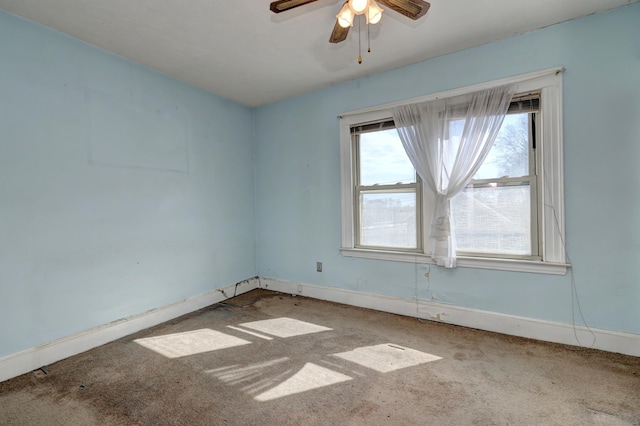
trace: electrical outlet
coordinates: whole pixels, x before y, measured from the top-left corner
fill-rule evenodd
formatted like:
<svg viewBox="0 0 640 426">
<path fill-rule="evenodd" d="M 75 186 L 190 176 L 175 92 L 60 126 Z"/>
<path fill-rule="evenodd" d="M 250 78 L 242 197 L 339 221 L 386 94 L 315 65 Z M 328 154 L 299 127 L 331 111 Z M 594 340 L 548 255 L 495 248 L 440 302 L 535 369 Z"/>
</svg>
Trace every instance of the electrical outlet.
<svg viewBox="0 0 640 426">
<path fill-rule="evenodd" d="M 323 268 L 322 262 L 317 262 L 316 264 L 316 268 L 317 272 L 322 272 L 322 268 Z"/>
</svg>

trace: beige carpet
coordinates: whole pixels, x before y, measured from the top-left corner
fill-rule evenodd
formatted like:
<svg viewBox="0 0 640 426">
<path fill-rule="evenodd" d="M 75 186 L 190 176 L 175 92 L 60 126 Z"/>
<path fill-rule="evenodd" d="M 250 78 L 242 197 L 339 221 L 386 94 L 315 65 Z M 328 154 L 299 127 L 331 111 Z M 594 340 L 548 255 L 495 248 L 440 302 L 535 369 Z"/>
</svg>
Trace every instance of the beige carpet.
<svg viewBox="0 0 640 426">
<path fill-rule="evenodd" d="M 540 342 L 430 322 L 262 290 L 257 290 L 79 355 L 0 384 L 0 425 L 466 425 L 640 425 L 640 358 Z"/>
</svg>

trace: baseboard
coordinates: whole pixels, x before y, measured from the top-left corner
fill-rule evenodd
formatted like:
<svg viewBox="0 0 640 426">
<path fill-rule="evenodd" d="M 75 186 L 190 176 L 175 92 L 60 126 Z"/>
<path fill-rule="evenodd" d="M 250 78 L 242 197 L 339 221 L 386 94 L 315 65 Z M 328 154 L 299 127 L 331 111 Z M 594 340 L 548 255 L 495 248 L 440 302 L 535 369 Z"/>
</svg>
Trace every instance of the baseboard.
<svg viewBox="0 0 640 426">
<path fill-rule="evenodd" d="M 192 312 L 222 301 L 234 296 L 250 291 L 259 287 L 259 279 L 256 277 L 168 305 L 125 318 L 68 336 L 19 352 L 0 358 L 0 382 L 17 376 L 118 339 L 139 331 Z"/>
<path fill-rule="evenodd" d="M 99 346 L 172 319 L 195 311 L 260 287 L 285 293 L 293 294 L 386 312 L 517 336 L 570 345 L 587 347 L 640 357 L 640 335 L 584 327 L 567 324 L 502 314 L 425 301 L 420 301 L 287 281 L 256 277 L 203 294 L 103 325 L 0 358 L 0 382 Z"/>
<path fill-rule="evenodd" d="M 341 289 L 273 279 L 261 278 L 260 283 L 262 288 L 355 306 L 456 325 L 545 341 L 590 348 L 640 357 L 640 335 L 584 327 L 561 323 L 503 314 L 425 301 L 420 301 L 353 291 Z"/>
</svg>

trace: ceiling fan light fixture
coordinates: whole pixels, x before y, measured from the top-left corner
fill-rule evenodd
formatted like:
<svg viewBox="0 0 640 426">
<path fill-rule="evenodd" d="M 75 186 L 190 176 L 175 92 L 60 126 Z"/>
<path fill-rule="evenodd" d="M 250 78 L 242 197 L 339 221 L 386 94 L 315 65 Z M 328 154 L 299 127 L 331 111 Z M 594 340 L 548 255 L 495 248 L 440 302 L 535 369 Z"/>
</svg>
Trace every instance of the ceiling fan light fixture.
<svg viewBox="0 0 640 426">
<path fill-rule="evenodd" d="M 354 13 L 354 14 L 358 15 L 363 14 L 369 5 L 369 0 L 349 0 L 349 4 Z"/>
<path fill-rule="evenodd" d="M 370 0 L 368 8 L 366 14 L 367 24 L 375 24 L 380 21 L 382 16 L 383 10 L 374 0 Z"/>
<path fill-rule="evenodd" d="M 347 28 L 353 26 L 354 13 L 350 7 L 349 2 L 345 2 L 345 3 L 337 16 L 336 15 L 339 25 L 343 28 Z"/>
</svg>

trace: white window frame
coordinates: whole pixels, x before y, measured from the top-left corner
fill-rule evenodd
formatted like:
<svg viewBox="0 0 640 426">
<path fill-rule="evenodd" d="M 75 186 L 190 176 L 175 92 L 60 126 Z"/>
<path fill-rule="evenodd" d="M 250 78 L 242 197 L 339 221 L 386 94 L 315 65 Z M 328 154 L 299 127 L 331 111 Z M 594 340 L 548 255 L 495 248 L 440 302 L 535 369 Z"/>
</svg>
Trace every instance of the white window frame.
<svg viewBox="0 0 640 426">
<path fill-rule="evenodd" d="M 419 253 L 414 253 L 356 248 L 354 230 L 354 201 L 353 156 L 351 138 L 351 127 L 358 124 L 391 118 L 391 110 L 396 106 L 465 94 L 507 84 L 516 84 L 515 93 L 541 90 L 541 97 L 536 146 L 540 153 L 540 198 L 542 207 L 539 219 L 541 260 L 457 256 L 457 266 L 465 267 L 564 275 L 568 266 L 565 253 L 564 195 L 562 93 L 562 66 L 544 70 L 428 95 L 365 109 L 340 114 L 342 241 L 341 253 L 345 256 L 407 262 L 433 264 L 427 242 L 433 202 L 433 197 L 426 185 L 422 185 L 424 249 Z"/>
<path fill-rule="evenodd" d="M 474 257 L 483 256 L 492 258 L 505 259 L 540 260 L 543 257 L 540 255 L 541 239 L 540 227 L 538 224 L 538 217 L 541 217 L 540 209 L 541 209 L 540 201 L 538 194 L 540 183 L 540 174 L 537 165 L 540 161 L 538 149 L 534 148 L 536 144 L 534 130 L 539 119 L 532 119 L 532 116 L 537 117 L 541 116 L 539 107 L 532 111 L 526 111 L 528 123 L 528 164 L 527 175 L 509 177 L 505 176 L 501 177 L 497 175 L 491 178 L 473 179 L 468 183 L 467 187 L 484 187 L 488 184 L 495 183 L 505 184 L 526 182 L 530 191 L 530 221 L 531 253 L 527 255 L 513 254 L 489 253 L 484 254 L 470 250 L 466 251 L 458 249 L 457 253 L 457 257 Z M 540 94 L 528 92 L 527 93 L 514 95 L 513 103 L 519 104 L 518 97 L 523 94 L 526 98 L 536 97 L 539 100 Z M 452 206 L 452 215 L 455 216 L 455 211 Z M 516 114 L 522 113 L 516 109 Z"/>
<path fill-rule="evenodd" d="M 360 181 L 360 154 L 359 150 L 361 145 L 360 140 L 360 135 L 351 134 L 351 150 L 353 161 L 352 167 L 353 189 L 353 214 L 354 248 L 366 250 L 370 250 L 395 251 L 407 253 L 423 253 L 423 249 L 424 233 L 422 220 L 424 204 L 422 201 L 422 182 L 420 178 L 414 170 L 415 178 L 415 182 L 411 183 L 407 183 L 386 185 L 363 185 Z M 416 211 L 415 225 L 416 231 L 416 248 L 399 248 L 395 249 L 391 247 L 377 246 L 367 246 L 362 243 L 362 229 L 360 229 L 359 210 L 362 207 L 359 202 L 360 194 L 365 193 L 375 193 L 394 192 L 398 191 L 405 192 L 412 189 L 415 191 Z M 398 137 L 398 144 L 401 143 Z"/>
</svg>

